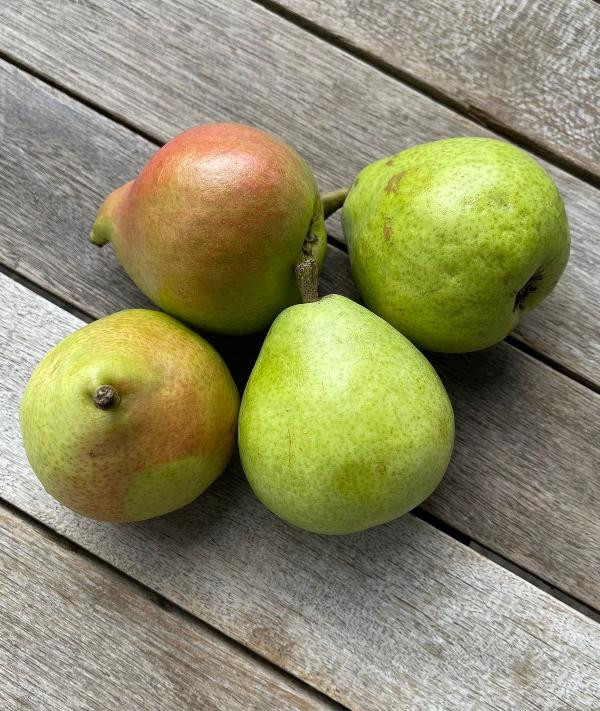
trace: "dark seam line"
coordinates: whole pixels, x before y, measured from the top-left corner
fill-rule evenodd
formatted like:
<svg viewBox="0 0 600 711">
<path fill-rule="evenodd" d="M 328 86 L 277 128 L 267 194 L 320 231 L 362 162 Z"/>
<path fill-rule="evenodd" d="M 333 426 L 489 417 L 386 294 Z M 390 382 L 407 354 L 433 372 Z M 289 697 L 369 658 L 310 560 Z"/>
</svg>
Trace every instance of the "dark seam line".
<svg viewBox="0 0 600 711">
<path fill-rule="evenodd" d="M 491 562 L 522 578 L 527 582 L 540 589 L 543 593 L 547 594 L 598 624 L 600 623 L 597 617 L 600 613 L 600 609 L 562 589 L 550 581 L 516 563 L 501 553 L 494 550 L 487 545 L 473 539 L 473 541 L 479 547 L 471 549 L 479 553 Z M 583 611 L 579 606 L 584 607 Z"/>
<path fill-rule="evenodd" d="M 99 114 L 105 118 L 139 136 L 159 147 L 164 145 L 164 141 L 131 123 L 126 119 L 118 114 L 114 113 L 50 77 L 42 71 L 36 69 L 30 65 L 16 58 L 0 49 L 0 60 L 15 67 L 79 103 Z"/>
</svg>

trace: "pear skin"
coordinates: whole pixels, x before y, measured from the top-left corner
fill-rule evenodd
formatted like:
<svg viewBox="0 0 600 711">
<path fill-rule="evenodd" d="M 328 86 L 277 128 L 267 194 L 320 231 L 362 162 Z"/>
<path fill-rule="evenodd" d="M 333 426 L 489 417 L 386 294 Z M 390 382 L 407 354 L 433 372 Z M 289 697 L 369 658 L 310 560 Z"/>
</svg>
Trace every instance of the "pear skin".
<svg viewBox="0 0 600 711">
<path fill-rule="evenodd" d="M 294 281 L 294 266 L 308 250 L 321 266 L 326 249 L 323 209 L 316 181 L 307 163 L 283 140 L 250 126 L 235 124 L 212 124 L 194 127 L 171 140 L 152 157 L 136 178 L 112 192 L 101 207 L 89 238 L 98 247 L 110 242 L 119 261 L 139 288 L 157 305 L 178 318 L 205 330 L 236 335 L 266 330 L 279 311 L 301 300 Z"/>
<path fill-rule="evenodd" d="M 500 341 L 553 290 L 567 263 L 570 249 L 569 230 L 563 201 L 549 174 L 527 153 L 505 142 L 486 138 L 468 137 L 441 140 L 417 146 L 371 164 L 360 172 L 343 206 L 342 223 L 349 250 L 353 275 L 365 304 L 399 330 L 422 349 L 445 352 L 465 352 L 483 349 Z"/>
<path fill-rule="evenodd" d="M 453 410 L 443 384 L 425 357 L 393 327 L 363 307 L 342 296 L 332 295 L 311 303 L 292 306 L 279 315 L 271 327 L 243 395 L 239 421 L 239 449 L 244 471 L 256 495 L 272 512 L 293 525 L 320 534 L 344 534 L 359 531 L 394 519 L 420 504 L 437 487 L 448 465 L 454 442 Z"/>
<path fill-rule="evenodd" d="M 69 335 L 45 356 L 33 373 L 22 398 L 20 423 L 26 453 L 32 468 L 48 493 L 64 505 L 85 516 L 104 521 L 122 522 L 137 521 L 168 513 L 191 502 L 208 487 L 227 465 L 234 447 L 239 400 L 237 389 L 222 358 L 206 341 L 168 315 L 148 310 L 127 310 L 102 318 Z"/>
</svg>

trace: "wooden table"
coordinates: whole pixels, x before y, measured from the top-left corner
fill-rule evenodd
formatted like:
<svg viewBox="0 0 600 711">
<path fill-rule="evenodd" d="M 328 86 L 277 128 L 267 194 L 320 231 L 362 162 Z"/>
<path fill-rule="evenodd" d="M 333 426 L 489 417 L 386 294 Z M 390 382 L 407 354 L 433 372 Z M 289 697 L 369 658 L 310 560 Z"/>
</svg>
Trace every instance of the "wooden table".
<svg viewBox="0 0 600 711">
<path fill-rule="evenodd" d="M 590 0 L 420 2 L 416 0 L 228 0 L 3 0 L 0 9 L 1 146 L 0 151 L 0 403 L 0 708 L 71 709 L 515 709 L 600 710 L 600 339 L 599 335 L 600 271 L 600 6 Z M 103 525 L 82 519 L 49 499 L 26 464 L 18 432 L 17 407 L 28 374 L 47 349 L 83 323 L 125 307 L 150 306 L 116 263 L 111 249 L 97 251 L 85 239 L 101 198 L 133 175 L 162 142 L 192 124 L 230 119 L 255 124 L 286 137 L 310 161 L 324 190 L 347 184 L 366 162 L 422 141 L 453 135 L 499 135 L 537 154 L 554 177 L 566 201 L 574 244 L 570 265 L 553 295 L 504 343 L 479 354 L 431 357 L 454 401 L 457 421 L 456 453 L 442 487 L 417 512 L 363 534 L 337 538 L 318 537 L 286 526 L 256 502 L 236 461 L 198 502 L 170 516 L 137 525 Z M 355 297 L 338 222 L 333 218 L 322 292 L 336 291 Z M 242 384 L 260 339 L 222 340 L 219 345 Z"/>
</svg>

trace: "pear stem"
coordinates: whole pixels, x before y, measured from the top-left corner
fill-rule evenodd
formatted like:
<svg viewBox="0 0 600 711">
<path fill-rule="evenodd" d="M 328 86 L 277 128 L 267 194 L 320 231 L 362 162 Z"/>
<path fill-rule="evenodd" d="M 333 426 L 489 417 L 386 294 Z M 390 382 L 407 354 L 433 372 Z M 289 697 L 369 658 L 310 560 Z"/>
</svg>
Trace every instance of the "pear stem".
<svg viewBox="0 0 600 711">
<path fill-rule="evenodd" d="M 318 268 L 316 260 L 312 257 L 308 257 L 296 265 L 295 270 L 296 281 L 303 303 L 311 303 L 319 300 L 317 285 L 318 279 Z"/>
<path fill-rule="evenodd" d="M 324 218 L 326 219 L 334 213 L 340 208 L 341 208 L 348 194 L 350 188 L 343 188 L 341 189 L 321 194 L 321 201 L 323 206 Z"/>
<path fill-rule="evenodd" d="M 94 394 L 93 399 L 94 404 L 100 409 L 107 410 L 117 406 L 120 401 L 120 397 L 115 389 L 110 385 L 105 385 L 98 387 Z"/>
</svg>

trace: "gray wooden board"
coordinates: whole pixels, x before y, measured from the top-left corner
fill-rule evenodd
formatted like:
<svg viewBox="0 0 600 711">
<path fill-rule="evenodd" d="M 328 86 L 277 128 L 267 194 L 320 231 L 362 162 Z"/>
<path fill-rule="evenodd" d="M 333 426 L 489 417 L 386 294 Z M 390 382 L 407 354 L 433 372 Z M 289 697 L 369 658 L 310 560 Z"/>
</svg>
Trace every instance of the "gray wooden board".
<svg viewBox="0 0 600 711">
<path fill-rule="evenodd" d="M 158 709 L 271 710 L 323 709 L 333 707 L 313 693 L 206 627 L 184 618 L 182 614 L 162 609 L 122 576 L 65 548 L 0 506 L 0 708 L 7 709 L 73 710 L 78 709 Z"/>
<path fill-rule="evenodd" d="M 410 515 L 362 534 L 343 537 L 323 537 L 293 529 L 271 515 L 251 493 L 236 461 L 197 502 L 171 515 L 137 525 L 107 525 L 86 520 L 66 510 L 45 494 L 30 471 L 22 451 L 17 422 L 18 401 L 28 375 L 43 352 L 83 322 L 1 274 L 0 330 L 3 338 L 0 360 L 0 400 L 4 406 L 0 423 L 0 496 L 214 626 L 352 709 L 426 708 L 439 709 L 596 710 L 600 704 L 600 626 L 443 533 Z"/>
<path fill-rule="evenodd" d="M 453 462 L 440 491 L 427 503 L 427 508 L 445 521 L 564 590 L 600 609 L 600 520 L 597 515 L 600 505 L 596 474 L 599 470 L 598 413 L 599 396 L 504 343 L 486 352 L 465 356 L 437 356 L 432 358 L 449 389 L 457 415 L 457 445 Z M 99 250 L 86 242 L 86 235 L 102 195 L 142 164 L 155 147 L 86 108 L 14 70 L 8 70 L 3 151 L 0 157 L 0 257 L 41 285 L 96 317 L 124 307 L 150 305 L 116 264 L 111 247 Z M 262 340 L 258 337 L 244 340 L 216 339 L 216 345 L 224 354 L 241 386 Z M 331 247 L 321 283 L 323 293 L 335 291 L 357 298 L 345 254 Z"/>
<path fill-rule="evenodd" d="M 539 146 L 556 153 L 597 176 L 600 169 L 600 116 L 598 104 L 598 87 L 600 83 L 600 6 L 591 0 L 542 0 L 519 2 L 512 0 L 456 0 L 444 3 L 425 3 L 419 0 L 388 1 L 384 0 L 276 0 L 276 4 L 324 28 L 352 46 L 443 94 L 477 117 L 519 133 Z"/>
<path fill-rule="evenodd" d="M 162 141 L 197 122 L 230 120 L 254 123 L 285 137 L 310 161 L 324 189 L 348 184 L 366 163 L 416 143 L 453 135 L 493 135 L 481 127 L 248 0 L 232 0 L 226 3 L 204 0 L 134 0 L 125 4 L 114 0 L 95 3 L 56 3 L 51 0 L 6 0 L 0 7 L 0 45 L 6 52 Z M 538 351 L 594 382 L 599 382 L 600 338 L 596 304 L 600 303 L 600 249 L 598 239 L 599 191 L 566 173 L 549 166 L 565 199 L 572 227 L 573 247 L 570 264 L 557 289 L 519 328 L 516 336 Z M 62 150 L 59 136 L 50 136 L 51 144 Z M 89 159 L 107 161 L 111 156 L 93 156 Z M 7 124 L 13 136 L 20 127 Z M 114 171 L 114 187 L 122 173 Z M 10 96 L 7 110 L 15 110 Z M 135 170 L 123 171 L 130 178 Z M 46 150 L 36 143 L 35 150 Z"/>
</svg>

